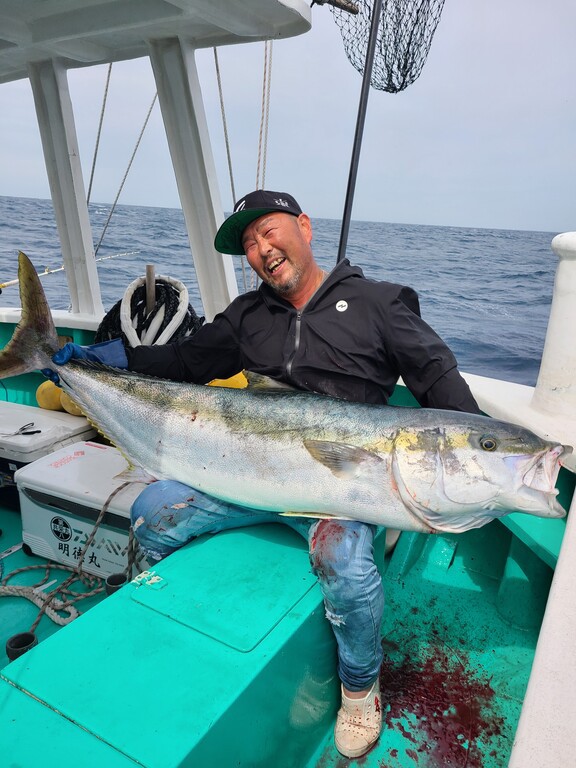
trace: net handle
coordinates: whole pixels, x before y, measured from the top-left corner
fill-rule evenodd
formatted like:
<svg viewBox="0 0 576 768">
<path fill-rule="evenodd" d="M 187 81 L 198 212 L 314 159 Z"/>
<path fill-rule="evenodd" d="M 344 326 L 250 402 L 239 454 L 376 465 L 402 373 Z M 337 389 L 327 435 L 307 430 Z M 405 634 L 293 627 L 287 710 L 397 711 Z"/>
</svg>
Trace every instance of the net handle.
<svg viewBox="0 0 576 768">
<path fill-rule="evenodd" d="M 372 20 L 367 50 L 358 110 L 354 140 L 347 187 L 337 259 L 337 264 L 345 258 L 358 168 L 369 92 L 382 7 L 382 0 L 374 0 L 372 12 Z"/>
</svg>

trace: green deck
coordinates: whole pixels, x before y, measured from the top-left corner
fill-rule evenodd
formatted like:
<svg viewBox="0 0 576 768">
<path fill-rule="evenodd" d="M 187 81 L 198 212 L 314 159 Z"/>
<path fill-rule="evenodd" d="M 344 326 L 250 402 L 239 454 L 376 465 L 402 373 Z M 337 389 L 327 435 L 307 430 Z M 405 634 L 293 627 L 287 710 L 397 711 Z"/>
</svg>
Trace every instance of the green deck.
<svg viewBox="0 0 576 768">
<path fill-rule="evenodd" d="M 307 768 L 353 765 L 393 768 L 465 765 L 469 768 L 501 768 L 506 765 L 528 677 L 553 569 L 499 522 L 459 536 L 403 534 L 391 557 L 380 555 L 387 602 L 382 635 L 387 657 L 381 674 L 386 726 L 377 747 L 366 757 L 350 762 L 338 755 L 331 742 L 339 688 L 334 675 L 335 649 L 303 541 L 286 526 L 270 525 L 228 532 L 197 540 L 158 565 L 153 578 L 128 585 L 3 669 L 0 676 L 0 753 L 11 755 L 18 768 L 32 768 L 40 760 L 46 768 L 72 768 L 82 753 L 85 766 L 172 768 L 188 766 L 300 766 Z M 6 597 L 0 601 L 2 636 L 28 629 L 38 610 L 26 601 Z M 2 513 L 2 550 L 18 538 L 16 511 Z M 20 551 L 10 556 L 5 570 L 11 570 L 25 556 Z M 53 631 L 45 622 L 39 626 L 42 636 Z"/>
</svg>

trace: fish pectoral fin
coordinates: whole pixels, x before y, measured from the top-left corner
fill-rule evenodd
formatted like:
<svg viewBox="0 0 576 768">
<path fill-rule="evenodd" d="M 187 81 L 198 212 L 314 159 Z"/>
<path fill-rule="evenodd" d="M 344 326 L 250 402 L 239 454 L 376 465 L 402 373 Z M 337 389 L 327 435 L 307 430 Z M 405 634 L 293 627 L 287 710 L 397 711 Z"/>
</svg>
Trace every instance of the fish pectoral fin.
<svg viewBox="0 0 576 768">
<path fill-rule="evenodd" d="M 115 474 L 115 479 L 123 480 L 125 482 L 136 482 L 150 484 L 157 481 L 157 478 L 149 473 L 142 467 L 130 466 L 124 470 L 116 475 Z"/>
<path fill-rule="evenodd" d="M 313 458 L 324 465 L 337 477 L 341 479 L 350 479 L 358 475 L 363 464 L 376 462 L 380 463 L 384 460 L 376 454 L 361 447 L 329 441 L 311 440 L 304 440 L 304 446 Z"/>
<path fill-rule="evenodd" d="M 347 516 L 318 512 L 287 511 L 279 513 L 280 516 L 300 518 L 299 517 L 319 519 L 336 520 L 351 520 L 355 519 Z"/>
<path fill-rule="evenodd" d="M 248 383 L 247 388 L 252 391 L 273 393 L 276 392 L 299 391 L 290 385 L 283 382 L 264 375 L 248 371 L 243 371 Z"/>
</svg>

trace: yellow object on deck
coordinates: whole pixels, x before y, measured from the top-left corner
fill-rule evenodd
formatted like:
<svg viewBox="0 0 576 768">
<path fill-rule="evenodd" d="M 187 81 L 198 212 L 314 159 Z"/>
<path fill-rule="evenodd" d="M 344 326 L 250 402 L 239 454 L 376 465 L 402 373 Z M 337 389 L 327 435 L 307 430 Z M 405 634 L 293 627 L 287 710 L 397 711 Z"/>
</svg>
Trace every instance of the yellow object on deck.
<svg viewBox="0 0 576 768">
<path fill-rule="evenodd" d="M 227 379 L 215 379 L 209 382 L 209 386 L 214 386 L 236 388 L 246 388 L 248 384 L 247 380 L 245 376 L 242 372 L 240 372 Z"/>
<path fill-rule="evenodd" d="M 40 408 L 56 411 L 63 411 L 64 408 L 61 402 L 61 398 L 62 390 L 51 381 L 46 379 L 36 390 L 36 399 Z"/>
</svg>

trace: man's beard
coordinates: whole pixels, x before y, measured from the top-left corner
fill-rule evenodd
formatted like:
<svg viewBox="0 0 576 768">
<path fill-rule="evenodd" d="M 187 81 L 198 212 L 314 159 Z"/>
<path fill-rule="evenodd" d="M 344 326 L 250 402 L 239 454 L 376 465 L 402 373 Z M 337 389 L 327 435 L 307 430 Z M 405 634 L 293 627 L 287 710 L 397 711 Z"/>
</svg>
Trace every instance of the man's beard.
<svg viewBox="0 0 576 768">
<path fill-rule="evenodd" d="M 262 278 L 268 285 L 280 295 L 283 296 L 292 293 L 299 285 L 302 275 L 302 269 L 294 266 L 291 261 L 290 263 L 293 269 L 292 275 L 283 283 L 278 283 L 274 281 L 274 276 L 265 273 L 266 276 Z"/>
</svg>

